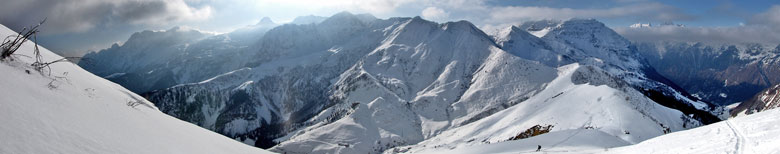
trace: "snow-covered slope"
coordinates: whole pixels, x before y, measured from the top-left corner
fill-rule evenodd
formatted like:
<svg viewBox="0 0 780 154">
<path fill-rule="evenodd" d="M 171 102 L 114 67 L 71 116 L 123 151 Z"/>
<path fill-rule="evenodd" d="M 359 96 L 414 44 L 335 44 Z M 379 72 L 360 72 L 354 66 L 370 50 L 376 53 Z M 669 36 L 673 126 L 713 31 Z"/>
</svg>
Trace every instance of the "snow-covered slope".
<svg viewBox="0 0 780 154">
<path fill-rule="evenodd" d="M 700 124 L 678 111 L 659 105 L 632 88 L 625 82 L 610 75 L 597 67 L 589 66 L 581 66 L 577 63 L 558 68 L 558 77 L 554 80 L 542 91 L 529 99 L 507 109 L 475 122 L 461 127 L 451 129 L 415 145 L 407 147 L 399 147 L 385 152 L 429 152 L 460 148 L 477 145 L 496 143 L 513 140 L 512 138 L 536 125 L 549 127 L 550 135 L 535 137 L 522 143 L 533 143 L 533 146 L 522 146 L 518 148 L 536 148 L 536 143 L 548 150 L 553 150 L 585 148 L 605 148 L 637 143 L 650 138 L 671 132 L 696 127 Z M 587 138 L 600 141 L 596 143 L 582 142 Z M 574 137 L 573 141 L 566 141 Z"/>
<path fill-rule="evenodd" d="M 768 153 L 776 153 L 780 152 L 780 141 L 780 124 L 780 110 L 774 109 L 754 114 L 735 118 L 690 130 L 677 132 L 651 139 L 635 145 L 617 148 L 613 149 L 609 149 L 607 153 L 633 153 L 637 152 L 646 153 L 656 153 L 660 154 L 669 153 L 753 153 L 757 154 Z"/>
<path fill-rule="evenodd" d="M 249 146 L 164 114 L 143 98 L 118 85 L 94 75 L 69 62 L 51 64 L 51 71 L 46 70 L 42 73 L 33 70 L 30 66 L 33 60 L 26 56 L 33 56 L 33 42 L 27 42 L 13 56 L 14 60 L 4 60 L 0 61 L 0 100 L 0 153 L 271 153 L 266 151 Z M 40 46 L 43 61 L 51 61 L 63 58 Z M 0 36 L 8 36 L 16 33 L 4 26 L 0 26 Z"/>
<path fill-rule="evenodd" d="M 542 147 L 539 153 L 612 153 L 616 154 L 637 153 L 668 154 L 667 153 L 689 154 L 712 153 L 749 153 L 753 154 L 776 153 L 780 151 L 778 138 L 780 138 L 780 121 L 777 117 L 780 113 L 779 109 L 773 109 L 767 111 L 727 120 L 712 124 L 688 130 L 675 132 L 650 139 L 634 145 L 622 142 L 614 136 L 595 130 L 574 130 L 548 133 L 526 139 L 499 143 L 464 147 L 448 150 L 436 151 L 428 153 L 455 154 L 486 153 L 534 153 L 538 146 Z"/>
</svg>

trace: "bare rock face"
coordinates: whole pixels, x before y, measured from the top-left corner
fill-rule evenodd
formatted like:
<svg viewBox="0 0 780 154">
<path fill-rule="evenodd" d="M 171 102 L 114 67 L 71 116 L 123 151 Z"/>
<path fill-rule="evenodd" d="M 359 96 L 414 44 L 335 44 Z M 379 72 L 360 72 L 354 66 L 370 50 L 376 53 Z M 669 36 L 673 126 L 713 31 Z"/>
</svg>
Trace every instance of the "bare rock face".
<svg viewBox="0 0 780 154">
<path fill-rule="evenodd" d="M 749 100 L 743 102 L 739 105 L 730 111 L 732 117 L 740 116 L 738 115 L 743 114 L 751 114 L 780 107 L 780 84 L 771 87 L 766 89 L 756 95 Z"/>
</svg>

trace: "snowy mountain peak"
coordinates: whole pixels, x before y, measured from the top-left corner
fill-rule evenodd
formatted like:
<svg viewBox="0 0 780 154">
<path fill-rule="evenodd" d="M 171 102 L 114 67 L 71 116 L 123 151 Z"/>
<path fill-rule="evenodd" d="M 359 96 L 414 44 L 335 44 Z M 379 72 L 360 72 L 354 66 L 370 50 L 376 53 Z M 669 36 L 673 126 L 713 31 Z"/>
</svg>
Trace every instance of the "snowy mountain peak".
<svg viewBox="0 0 780 154">
<path fill-rule="evenodd" d="M 436 25 L 437 23 L 430 21 L 424 19 L 419 16 L 416 16 L 412 18 L 406 18 L 407 22 L 406 26 L 407 25 Z"/>
<path fill-rule="evenodd" d="M 515 26 L 510 26 L 500 31 L 494 37 L 496 44 L 506 51 L 515 55 L 528 59 L 537 60 L 542 63 L 548 66 L 553 66 L 553 67 L 569 63 L 562 61 L 562 59 L 558 58 L 558 54 L 552 51 L 551 52 L 552 48 L 542 39 L 532 34 L 527 31 Z"/>
<path fill-rule="evenodd" d="M 584 39 L 588 39 L 589 42 L 603 45 L 607 45 L 627 47 L 630 42 L 608 27 L 602 23 L 594 19 L 582 19 L 574 18 L 569 20 L 563 21 L 559 26 L 554 29 L 553 37 L 579 38 Z"/>
<path fill-rule="evenodd" d="M 625 58 L 634 54 L 629 49 L 630 41 L 629 41 L 602 23 L 594 19 L 579 19 L 575 18 L 564 21 L 559 25 L 549 31 L 544 37 L 547 39 L 559 40 L 560 42 L 579 49 L 586 53 L 585 55 L 599 58 L 603 60 L 615 60 L 620 61 L 621 57 Z M 636 60 L 641 60 L 637 58 L 632 58 Z"/>
<path fill-rule="evenodd" d="M 446 31 L 451 32 L 458 32 L 460 33 L 467 32 L 473 35 L 482 36 L 484 36 L 484 38 L 490 38 L 489 36 L 472 23 L 468 21 L 462 20 L 455 22 L 449 22 L 442 24 L 442 28 Z"/>
<path fill-rule="evenodd" d="M 541 20 L 537 21 L 530 21 L 520 24 L 518 28 L 527 31 L 537 37 L 543 37 L 552 29 L 559 26 L 561 22 L 562 21 L 556 20 Z"/>
<path fill-rule="evenodd" d="M 365 14 L 356 14 L 355 16 L 362 21 L 367 23 L 370 22 L 371 22 L 378 19 L 379 18 L 377 18 L 371 14 L 367 13 L 363 13 Z"/>
<path fill-rule="evenodd" d="M 558 26 L 563 21 L 557 20 L 540 20 L 536 21 L 530 21 L 524 22 L 518 26 L 518 28 L 529 31 L 537 31 L 548 28 L 553 28 Z"/>
<path fill-rule="evenodd" d="M 556 37 L 554 36 L 547 36 L 548 33 L 558 36 L 561 35 L 565 35 L 573 37 L 584 38 L 595 35 L 602 37 L 593 37 L 597 39 L 624 40 L 619 43 L 628 45 L 628 41 L 608 27 L 602 23 L 594 19 L 571 18 L 567 20 L 544 20 L 524 22 L 517 28 L 525 30 L 538 37 Z M 549 33 L 555 31 L 555 33 Z"/>
</svg>

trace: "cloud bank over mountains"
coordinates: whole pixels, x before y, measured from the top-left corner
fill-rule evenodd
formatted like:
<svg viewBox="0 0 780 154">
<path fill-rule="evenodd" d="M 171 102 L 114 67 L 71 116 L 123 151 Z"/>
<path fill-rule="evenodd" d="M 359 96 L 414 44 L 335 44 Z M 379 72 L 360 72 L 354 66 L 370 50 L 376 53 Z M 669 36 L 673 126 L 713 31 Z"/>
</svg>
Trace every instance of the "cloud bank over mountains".
<svg viewBox="0 0 780 154">
<path fill-rule="evenodd" d="M 161 30 L 176 26 L 189 26 L 207 31 L 226 32 L 248 25 L 256 23 L 263 17 L 270 17 L 277 23 L 291 22 L 295 17 L 312 15 L 329 16 L 342 11 L 348 11 L 354 13 L 369 13 L 380 18 L 404 16 L 420 16 L 429 20 L 440 22 L 467 20 L 488 32 L 529 21 L 545 19 L 563 20 L 571 18 L 596 18 L 632 40 L 648 40 L 659 39 L 668 40 L 726 42 L 756 42 L 765 43 L 780 42 L 780 4 L 767 9 L 765 4 L 759 10 L 766 11 L 740 14 L 730 13 L 721 9 L 728 9 L 729 5 L 715 6 L 687 6 L 671 2 L 659 2 L 647 0 L 600 0 L 588 1 L 566 0 L 361 0 L 110 0 L 19 0 L 4 2 L 0 9 L 0 24 L 6 25 L 15 30 L 34 24 L 44 18 L 49 18 L 42 29 L 41 43 L 56 51 L 75 52 L 82 52 L 104 48 L 111 44 L 125 40 L 134 32 L 145 30 Z M 717 23 L 729 22 L 733 25 L 741 21 L 744 26 L 738 26 L 700 24 L 706 27 L 689 26 L 684 28 L 663 27 L 659 28 L 631 29 L 627 26 L 636 22 L 664 22 L 669 21 L 691 23 L 701 22 L 701 20 L 713 20 Z M 720 20 L 727 16 L 732 20 Z M 60 40 L 71 40 L 66 43 Z"/>
<path fill-rule="evenodd" d="M 773 5 L 770 9 L 764 12 L 756 14 L 749 18 L 747 23 L 743 23 L 742 25 L 733 27 L 693 27 L 661 26 L 636 28 L 620 27 L 615 27 L 616 32 L 633 41 L 641 41 L 645 42 L 664 41 L 698 42 L 713 43 L 758 43 L 772 46 L 780 44 L 780 5 Z"/>
</svg>

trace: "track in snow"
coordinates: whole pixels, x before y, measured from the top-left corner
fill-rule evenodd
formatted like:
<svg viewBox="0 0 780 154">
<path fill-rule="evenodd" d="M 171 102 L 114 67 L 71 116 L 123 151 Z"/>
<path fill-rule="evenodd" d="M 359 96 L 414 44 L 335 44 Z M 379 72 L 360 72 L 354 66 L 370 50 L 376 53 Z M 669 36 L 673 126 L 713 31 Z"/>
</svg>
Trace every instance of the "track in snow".
<svg viewBox="0 0 780 154">
<path fill-rule="evenodd" d="M 726 120 L 726 123 L 729 128 L 734 134 L 735 135 L 737 140 L 736 139 L 735 150 L 735 154 L 741 154 L 744 148 L 744 143 L 746 142 L 744 136 L 739 130 L 740 129 L 733 125 L 734 124 L 730 121 L 732 120 Z"/>
</svg>

